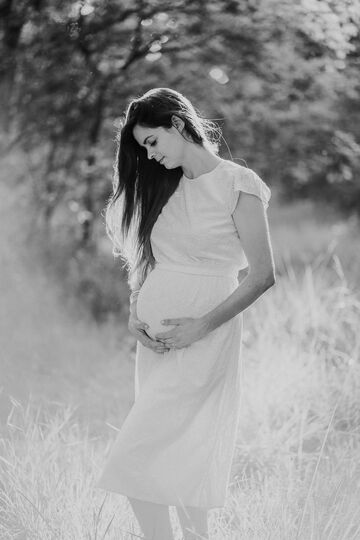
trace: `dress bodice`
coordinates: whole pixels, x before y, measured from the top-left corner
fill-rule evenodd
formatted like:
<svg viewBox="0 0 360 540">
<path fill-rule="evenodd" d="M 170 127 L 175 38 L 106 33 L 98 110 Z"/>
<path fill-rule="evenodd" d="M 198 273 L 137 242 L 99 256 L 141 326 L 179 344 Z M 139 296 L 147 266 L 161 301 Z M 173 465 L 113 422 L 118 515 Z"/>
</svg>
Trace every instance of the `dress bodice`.
<svg viewBox="0 0 360 540">
<path fill-rule="evenodd" d="M 163 208 L 153 228 L 151 235 L 151 246 L 156 263 L 169 263 L 202 266 L 216 270 L 224 269 L 237 271 L 248 266 L 247 260 L 236 228 L 232 216 L 236 206 L 239 191 L 243 191 L 254 195 L 260 198 L 266 209 L 271 195 L 270 187 L 252 170 L 230 161 L 221 160 L 213 170 L 193 179 L 187 178 L 184 174 L 176 190 Z"/>
</svg>

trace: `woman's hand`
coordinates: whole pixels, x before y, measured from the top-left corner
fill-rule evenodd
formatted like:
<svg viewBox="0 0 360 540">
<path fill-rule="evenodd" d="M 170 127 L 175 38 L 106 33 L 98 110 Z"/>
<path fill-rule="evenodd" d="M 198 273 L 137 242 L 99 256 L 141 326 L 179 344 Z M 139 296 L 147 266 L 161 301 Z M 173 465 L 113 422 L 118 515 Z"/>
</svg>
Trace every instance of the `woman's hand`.
<svg viewBox="0 0 360 540">
<path fill-rule="evenodd" d="M 168 346 L 160 341 L 155 340 L 149 337 L 147 333 L 146 334 L 146 329 L 148 326 L 137 318 L 136 309 L 136 300 L 130 305 L 130 313 L 128 325 L 128 328 L 131 334 L 146 347 L 147 347 L 158 353 L 162 353 L 166 352 L 170 350 Z"/>
<path fill-rule="evenodd" d="M 176 325 L 174 328 L 166 332 L 158 333 L 155 337 L 171 348 L 179 349 L 188 346 L 192 343 L 199 340 L 208 334 L 209 331 L 203 319 L 201 318 L 194 318 L 184 317 L 186 318 L 166 319 L 160 322 L 165 325 Z"/>
</svg>

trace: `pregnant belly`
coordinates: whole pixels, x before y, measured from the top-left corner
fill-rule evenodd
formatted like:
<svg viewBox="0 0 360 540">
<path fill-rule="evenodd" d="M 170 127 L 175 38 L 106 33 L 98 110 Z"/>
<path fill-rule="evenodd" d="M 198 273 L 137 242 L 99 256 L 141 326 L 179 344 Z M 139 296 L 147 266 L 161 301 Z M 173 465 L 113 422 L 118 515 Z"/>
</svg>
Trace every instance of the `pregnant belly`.
<svg viewBox="0 0 360 540">
<path fill-rule="evenodd" d="M 140 290 L 137 301 L 137 315 L 140 320 L 148 324 L 147 334 L 154 339 L 157 333 L 169 331 L 175 325 L 161 325 L 161 319 L 188 317 L 198 318 L 211 310 L 228 297 L 237 285 L 237 280 L 216 276 L 206 276 L 166 270 L 155 268 L 148 275 Z"/>
</svg>

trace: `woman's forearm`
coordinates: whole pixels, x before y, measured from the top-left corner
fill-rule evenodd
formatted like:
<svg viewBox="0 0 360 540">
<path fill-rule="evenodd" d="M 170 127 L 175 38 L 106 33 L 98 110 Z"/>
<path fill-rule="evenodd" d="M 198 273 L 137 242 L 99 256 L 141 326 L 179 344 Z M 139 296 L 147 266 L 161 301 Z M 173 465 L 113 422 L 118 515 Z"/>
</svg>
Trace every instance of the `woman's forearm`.
<svg viewBox="0 0 360 540">
<path fill-rule="evenodd" d="M 135 290 L 130 293 L 129 300 L 130 305 L 134 302 L 138 301 L 137 300 L 138 295 L 140 291 L 140 288 L 139 290 Z"/>
<path fill-rule="evenodd" d="M 250 305 L 275 283 L 273 276 L 265 279 L 261 279 L 250 272 L 248 274 L 233 293 L 224 301 L 215 308 L 200 318 L 209 333 L 218 327 L 246 309 Z"/>
<path fill-rule="evenodd" d="M 129 306 L 129 310 L 132 316 L 137 314 L 137 299 L 136 299 L 130 303 Z"/>
</svg>

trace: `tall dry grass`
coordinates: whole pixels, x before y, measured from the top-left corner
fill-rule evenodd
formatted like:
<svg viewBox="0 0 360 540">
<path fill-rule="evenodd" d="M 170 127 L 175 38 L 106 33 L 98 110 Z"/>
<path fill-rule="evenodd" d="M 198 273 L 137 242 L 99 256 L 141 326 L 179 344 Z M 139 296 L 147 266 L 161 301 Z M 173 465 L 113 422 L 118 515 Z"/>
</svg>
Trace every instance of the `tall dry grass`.
<svg viewBox="0 0 360 540">
<path fill-rule="evenodd" d="M 278 275 L 277 284 L 244 313 L 243 372 L 241 418 L 226 508 L 210 511 L 211 540 L 357 540 L 360 536 L 360 467 L 359 463 L 360 435 L 359 280 L 359 225 L 354 219 L 346 220 L 304 202 L 283 208 L 273 204 L 269 213 Z M 64 302 L 62 286 L 42 267 L 33 243 L 28 243 L 26 189 L 0 185 L 0 219 L 1 241 L 0 289 L 1 297 L 0 328 L 0 540 L 116 540 L 137 538 L 140 532 L 126 498 L 94 489 L 94 482 L 115 436 L 131 407 L 133 396 L 134 343 L 123 324 L 114 319 L 103 325 L 94 324 L 76 301 L 70 304 Z M 171 507 L 171 515 L 177 540 L 181 537 L 175 512 Z"/>
<path fill-rule="evenodd" d="M 360 429 L 359 395 L 360 387 L 359 337 L 360 303 L 355 291 L 349 290 L 337 260 L 334 267 L 317 264 L 316 270 L 308 265 L 302 273 L 294 274 L 290 266 L 271 289 L 245 313 L 245 330 L 243 348 L 243 392 L 241 420 L 227 504 L 224 510 L 213 510 L 210 514 L 211 539 L 298 540 L 355 540 L 360 537 Z M 124 496 L 108 495 L 92 487 L 119 425 L 110 427 L 107 434 L 91 435 L 88 424 L 80 421 L 75 411 L 61 403 L 22 404 L 13 400 L 11 412 L 3 426 L 1 444 L 1 538 L 56 539 L 135 538 L 140 532 Z M 177 538 L 181 538 L 176 516 L 172 508 L 172 518 Z"/>
</svg>

